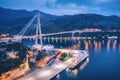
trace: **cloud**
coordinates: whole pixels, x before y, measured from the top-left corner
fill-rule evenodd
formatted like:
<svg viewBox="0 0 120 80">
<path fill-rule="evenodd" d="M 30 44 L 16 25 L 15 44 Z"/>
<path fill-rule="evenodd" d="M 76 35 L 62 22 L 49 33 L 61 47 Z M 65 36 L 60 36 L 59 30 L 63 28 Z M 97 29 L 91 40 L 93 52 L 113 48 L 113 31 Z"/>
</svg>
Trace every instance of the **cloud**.
<svg viewBox="0 0 120 80">
<path fill-rule="evenodd" d="M 9 0 L 0 0 L 0 7 L 10 8 L 15 9 L 21 9 L 34 10 L 38 9 L 39 10 L 42 8 L 47 8 L 48 6 L 51 7 L 55 6 L 55 4 L 57 0 L 11 0 L 13 1 Z"/>
<path fill-rule="evenodd" d="M 42 11 L 56 15 L 71 15 L 78 14 L 82 13 L 80 14 L 89 13 L 98 12 L 102 9 L 99 7 L 92 7 L 84 5 L 78 5 L 71 3 L 73 4 L 59 5 L 55 6 L 55 8 L 51 8 L 47 9 L 49 8 L 45 9 L 42 9 Z"/>
<path fill-rule="evenodd" d="M 106 3 L 113 2 L 115 0 L 94 0 L 95 3 Z"/>
<path fill-rule="evenodd" d="M 32 7 L 28 8 L 33 10 L 37 9 L 46 13 L 52 14 L 55 15 L 69 15 L 80 14 L 93 13 L 98 14 L 109 15 L 114 14 L 112 15 L 117 14 L 118 16 L 119 12 L 114 13 L 114 11 L 109 11 L 111 10 L 107 8 L 105 9 L 106 8 L 100 5 L 103 3 L 111 3 L 116 1 L 114 0 L 92 0 L 92 3 L 101 4 L 98 6 L 96 6 L 88 4 L 89 5 L 85 4 L 77 4 L 77 2 L 75 3 L 67 3 L 63 4 L 64 2 L 64 0 L 62 4 L 60 3 L 56 3 L 60 0 L 31 0 L 31 3 L 34 4 L 33 6 L 29 5 Z M 26 0 L 28 1 L 30 0 Z"/>
<path fill-rule="evenodd" d="M 113 14 L 113 15 L 115 14 L 119 15 L 120 13 L 119 4 L 119 0 L 89 0 L 91 1 L 85 0 L 81 0 L 77 1 L 71 0 L 67 1 L 69 0 L 11 0 L 13 1 L 9 0 L 0 0 L 0 6 L 2 7 L 16 9 L 26 9 L 30 11 L 33 10 L 38 10 L 42 11 L 46 13 L 57 15 L 69 15 L 80 14 L 91 13 L 102 14 L 106 15 Z M 106 4 L 101 4 L 103 3 L 111 3 L 111 4 L 106 6 Z M 59 2 L 60 1 L 62 2 Z M 16 4 L 17 3 L 19 4 Z"/>
<path fill-rule="evenodd" d="M 52 7 L 53 5 L 54 7 L 57 0 L 31 0 L 31 3 L 35 5 L 34 6 L 44 7 L 51 6 Z"/>
</svg>

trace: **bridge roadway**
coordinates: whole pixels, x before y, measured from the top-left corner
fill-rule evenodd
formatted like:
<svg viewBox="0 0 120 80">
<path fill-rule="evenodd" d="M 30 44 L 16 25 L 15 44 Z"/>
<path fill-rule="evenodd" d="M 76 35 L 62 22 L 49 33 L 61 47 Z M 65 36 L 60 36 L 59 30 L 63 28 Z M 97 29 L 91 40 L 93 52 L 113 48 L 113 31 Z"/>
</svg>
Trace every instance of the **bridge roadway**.
<svg viewBox="0 0 120 80">
<path fill-rule="evenodd" d="M 36 70 L 32 72 L 27 75 L 26 75 L 23 77 L 16 80 L 50 80 L 51 79 L 64 70 L 68 67 L 69 67 L 69 66 L 74 58 L 70 58 L 70 59 L 64 62 L 60 62 L 56 63 L 51 66 L 48 66 L 40 69 L 36 69 Z M 79 56 L 81 60 L 81 62 L 86 58 L 88 57 L 88 54 L 84 53 L 80 53 L 80 56 Z"/>
<path fill-rule="evenodd" d="M 101 32 L 99 31 L 92 31 L 80 30 L 76 30 L 72 31 L 66 31 L 54 33 L 42 34 L 40 35 L 43 36 L 50 36 L 63 34 L 72 33 L 73 34 L 78 33 L 91 32 Z M 35 38 L 41 36 L 39 35 L 34 35 L 32 36 L 18 36 L 14 37 L 19 39 L 20 38 L 24 39 L 27 38 Z"/>
</svg>

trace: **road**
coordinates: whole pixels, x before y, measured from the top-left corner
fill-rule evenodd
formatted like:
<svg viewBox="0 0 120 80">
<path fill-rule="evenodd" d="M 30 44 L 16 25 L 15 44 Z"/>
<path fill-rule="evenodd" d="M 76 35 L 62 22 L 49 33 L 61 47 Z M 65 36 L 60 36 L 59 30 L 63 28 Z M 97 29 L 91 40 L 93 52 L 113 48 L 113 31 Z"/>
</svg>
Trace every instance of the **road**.
<svg viewBox="0 0 120 80">
<path fill-rule="evenodd" d="M 72 58 L 68 59 L 68 60 L 64 62 L 60 62 L 56 63 L 51 66 L 47 66 L 43 68 L 39 69 L 37 69 L 31 73 L 29 73 L 29 74 L 24 76 L 24 77 L 17 79 L 18 80 L 50 80 L 51 79 L 64 70 L 69 66 L 74 58 Z M 82 61 L 84 57 L 84 60 L 88 55 L 81 53 L 79 54 L 81 54 L 80 57 Z"/>
</svg>

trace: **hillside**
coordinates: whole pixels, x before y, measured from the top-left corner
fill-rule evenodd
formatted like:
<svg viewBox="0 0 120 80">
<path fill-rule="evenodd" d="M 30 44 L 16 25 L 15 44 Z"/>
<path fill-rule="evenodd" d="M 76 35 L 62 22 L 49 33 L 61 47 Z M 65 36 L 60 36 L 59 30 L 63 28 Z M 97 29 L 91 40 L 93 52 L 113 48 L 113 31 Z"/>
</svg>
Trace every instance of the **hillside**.
<svg viewBox="0 0 120 80">
<path fill-rule="evenodd" d="M 57 16 L 48 14 L 41 12 L 40 11 L 41 15 L 41 20 L 42 32 L 44 33 L 55 32 L 68 30 L 72 30 L 88 28 L 98 28 L 103 30 L 114 29 L 120 30 L 120 17 L 114 15 L 112 16 L 106 16 L 95 14 L 80 14 L 71 16 L 69 15 L 61 16 Z M 14 10 L 10 9 L 0 8 L 0 33 L 4 33 L 17 34 L 29 21 L 38 11 L 37 10 L 33 11 L 19 10 Z"/>
</svg>

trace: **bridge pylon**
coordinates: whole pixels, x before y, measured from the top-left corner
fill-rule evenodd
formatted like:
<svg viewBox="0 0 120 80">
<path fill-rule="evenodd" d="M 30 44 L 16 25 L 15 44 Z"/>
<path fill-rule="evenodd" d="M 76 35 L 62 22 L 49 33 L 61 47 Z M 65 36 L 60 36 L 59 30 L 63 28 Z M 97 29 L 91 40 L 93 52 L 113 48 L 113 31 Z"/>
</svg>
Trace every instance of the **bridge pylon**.
<svg viewBox="0 0 120 80">
<path fill-rule="evenodd" d="M 74 43 L 74 32 L 72 32 L 72 46 Z"/>
<path fill-rule="evenodd" d="M 40 21 L 40 13 L 38 13 L 37 16 L 37 21 L 36 30 L 35 41 L 35 45 L 34 43 L 33 48 L 37 49 L 41 49 L 43 45 L 42 38 L 41 26 Z M 40 44 L 39 45 L 38 40 L 40 40 Z"/>
</svg>

